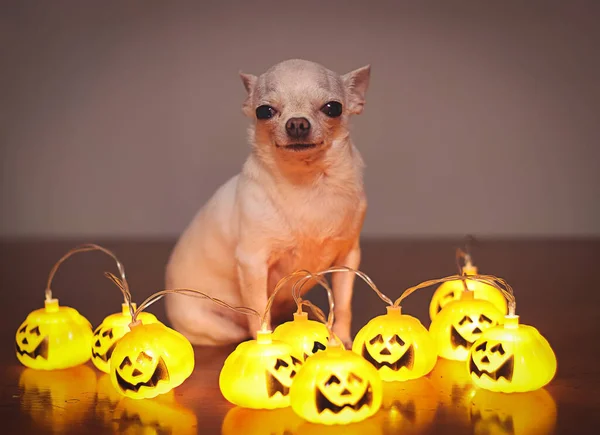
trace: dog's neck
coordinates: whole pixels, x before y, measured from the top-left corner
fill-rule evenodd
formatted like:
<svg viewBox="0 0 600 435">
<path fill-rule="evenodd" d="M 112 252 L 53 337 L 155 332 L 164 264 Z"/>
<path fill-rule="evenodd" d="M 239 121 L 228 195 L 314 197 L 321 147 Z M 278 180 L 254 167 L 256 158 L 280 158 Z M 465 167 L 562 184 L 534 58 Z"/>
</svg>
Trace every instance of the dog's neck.
<svg viewBox="0 0 600 435">
<path fill-rule="evenodd" d="M 290 184 L 298 186 L 311 185 L 325 178 L 329 177 L 342 181 L 362 186 L 362 175 L 364 163 L 358 151 L 353 145 L 349 134 L 335 140 L 331 146 L 308 153 L 299 153 L 291 151 L 283 151 L 266 147 L 254 146 L 250 159 L 254 160 L 254 163 L 264 167 L 276 182 Z"/>
</svg>

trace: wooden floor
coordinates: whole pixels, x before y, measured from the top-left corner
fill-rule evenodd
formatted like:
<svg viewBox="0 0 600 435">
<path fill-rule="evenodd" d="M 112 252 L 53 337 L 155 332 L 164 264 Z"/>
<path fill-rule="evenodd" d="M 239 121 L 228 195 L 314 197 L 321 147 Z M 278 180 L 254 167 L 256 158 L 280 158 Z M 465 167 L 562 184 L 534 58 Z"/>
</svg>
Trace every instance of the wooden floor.
<svg viewBox="0 0 600 435">
<path fill-rule="evenodd" d="M 480 271 L 505 278 L 515 289 L 521 322 L 535 326 L 549 340 L 558 358 L 558 371 L 554 380 L 543 390 L 521 395 L 493 394 L 477 390 L 456 371 L 456 366 L 441 359 L 428 377 L 406 385 L 400 401 L 405 404 L 402 412 L 382 411 L 363 425 L 327 428 L 303 424 L 289 408 L 281 411 L 261 412 L 235 408 L 222 397 L 218 388 L 218 375 L 224 359 L 234 348 L 195 348 L 196 366 L 190 378 L 172 394 L 154 400 L 134 401 L 117 397 L 108 380 L 91 363 L 70 370 L 51 372 L 27 370 L 17 361 L 14 351 L 14 334 L 29 312 L 43 306 L 45 282 L 50 268 L 63 253 L 80 242 L 96 242 L 114 250 L 125 265 L 133 295 L 137 301 L 162 288 L 164 265 L 173 241 L 128 241 L 74 240 L 70 241 L 0 241 L 0 272 L 3 301 L 2 327 L 0 333 L 0 422 L 3 434 L 94 433 L 219 434 L 225 421 L 229 433 L 243 434 L 340 433 L 390 433 L 515 434 L 552 433 L 577 434 L 598 433 L 600 421 L 600 240 L 560 241 L 481 241 L 472 253 Z M 455 273 L 454 252 L 461 240 L 381 240 L 363 242 L 363 270 L 393 299 L 410 285 Z M 110 259 L 97 253 L 74 256 L 60 269 L 52 288 L 61 304 L 75 307 L 96 326 L 108 314 L 118 310 L 122 297 L 101 272 L 115 270 Z M 354 301 L 353 334 L 373 316 L 384 313 L 384 304 L 363 284 L 357 282 Z M 429 326 L 427 308 L 432 290 L 419 291 L 405 301 L 402 308 Z M 163 302 L 158 302 L 149 310 L 165 321 Z M 323 306 L 322 292 L 311 291 L 308 296 Z"/>
</svg>

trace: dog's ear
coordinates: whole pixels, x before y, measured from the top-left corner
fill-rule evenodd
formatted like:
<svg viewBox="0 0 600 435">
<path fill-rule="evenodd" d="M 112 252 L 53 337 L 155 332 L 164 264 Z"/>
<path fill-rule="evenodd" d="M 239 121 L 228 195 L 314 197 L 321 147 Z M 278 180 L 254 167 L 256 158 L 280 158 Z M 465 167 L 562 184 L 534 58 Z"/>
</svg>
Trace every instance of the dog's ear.
<svg viewBox="0 0 600 435">
<path fill-rule="evenodd" d="M 342 79 L 346 90 L 348 109 L 351 114 L 358 114 L 362 113 L 365 102 L 365 95 L 369 85 L 370 77 L 370 64 L 362 67 L 343 75 Z"/>
<path fill-rule="evenodd" d="M 257 80 L 257 76 L 251 74 L 247 74 L 240 71 L 239 74 L 243 84 L 247 92 L 247 96 L 242 106 L 242 109 L 246 116 L 252 117 L 254 111 L 252 105 L 252 99 Z"/>
</svg>

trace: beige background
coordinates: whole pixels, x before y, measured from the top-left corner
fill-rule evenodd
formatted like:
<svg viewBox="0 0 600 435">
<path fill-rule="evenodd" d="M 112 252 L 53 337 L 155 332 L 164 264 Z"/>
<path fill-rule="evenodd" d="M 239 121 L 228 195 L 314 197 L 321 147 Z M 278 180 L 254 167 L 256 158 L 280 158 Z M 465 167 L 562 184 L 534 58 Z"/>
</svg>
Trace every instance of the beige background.
<svg viewBox="0 0 600 435">
<path fill-rule="evenodd" d="M 600 82 L 599 2 L 518 1 L 358 2 L 323 1 L 197 2 L 172 1 L 34 2 L 1 2 L 0 134 L 2 171 L 0 236 L 176 236 L 219 185 L 238 171 L 249 150 L 246 140 L 246 121 L 240 109 L 244 93 L 237 71 L 260 73 L 274 63 L 293 56 L 315 60 L 341 73 L 371 62 L 373 79 L 364 114 L 354 119 L 354 138 L 367 163 L 366 186 L 370 206 L 363 233 L 368 236 L 513 235 L 600 235 Z"/>
</svg>

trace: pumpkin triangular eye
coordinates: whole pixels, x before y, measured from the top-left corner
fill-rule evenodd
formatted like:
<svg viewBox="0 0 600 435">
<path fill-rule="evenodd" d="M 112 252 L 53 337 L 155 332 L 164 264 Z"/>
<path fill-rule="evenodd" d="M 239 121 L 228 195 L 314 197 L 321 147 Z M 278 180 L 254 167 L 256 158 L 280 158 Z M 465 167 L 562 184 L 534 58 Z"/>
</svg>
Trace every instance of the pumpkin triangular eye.
<svg viewBox="0 0 600 435">
<path fill-rule="evenodd" d="M 302 362 L 293 356 L 291 356 L 292 362 L 294 366 L 299 365 L 303 364 L 302 363 Z"/>
<path fill-rule="evenodd" d="M 275 370 L 279 370 L 281 366 L 285 367 L 288 367 L 289 365 L 288 363 L 283 360 L 278 358 L 276 361 L 275 367 L 274 368 Z"/>
<path fill-rule="evenodd" d="M 500 355 L 504 355 L 505 353 L 505 351 L 501 343 L 499 343 L 491 348 L 490 351 L 493 353 L 500 353 Z"/>
<path fill-rule="evenodd" d="M 125 366 L 131 366 L 132 364 L 130 359 L 127 355 L 127 357 L 125 357 L 121 364 L 120 363 L 119 369 L 123 370 Z"/>
<path fill-rule="evenodd" d="M 486 346 L 487 342 L 484 342 L 482 343 L 475 348 L 475 351 L 484 351 L 486 350 Z"/>
<path fill-rule="evenodd" d="M 315 341 L 313 346 L 312 351 L 313 354 L 321 350 L 325 350 L 326 348 L 326 346 L 321 343 L 317 341 Z"/>
<path fill-rule="evenodd" d="M 396 343 L 403 347 L 405 344 L 405 342 L 396 334 L 390 338 L 389 343 L 392 344 Z"/>
<path fill-rule="evenodd" d="M 31 335 L 32 334 L 34 334 L 38 336 L 40 335 L 39 326 L 37 326 L 30 330 Z"/>
<path fill-rule="evenodd" d="M 337 376 L 333 375 L 332 374 L 325 384 L 325 386 L 328 386 L 332 384 L 340 384 L 341 382 Z"/>
<path fill-rule="evenodd" d="M 26 332 L 27 324 L 23 326 L 19 331 L 19 333 L 24 333 Z"/>
<path fill-rule="evenodd" d="M 369 341 L 370 344 L 373 345 L 376 343 L 383 343 L 383 338 L 381 334 L 378 334 Z"/>
<path fill-rule="evenodd" d="M 104 337 L 108 336 L 110 340 L 111 339 L 113 338 L 113 335 L 112 328 L 102 333 L 103 338 Z"/>
<path fill-rule="evenodd" d="M 481 316 L 480 314 L 479 321 L 481 323 L 487 323 L 491 324 L 492 322 L 492 320 L 488 317 L 482 314 Z"/>
<path fill-rule="evenodd" d="M 466 316 L 465 316 L 457 323 L 462 326 L 463 325 L 466 323 L 473 323 L 472 319 L 470 317 Z"/>
<path fill-rule="evenodd" d="M 351 383 L 357 382 L 362 383 L 363 381 L 364 380 L 357 375 L 353 373 L 350 373 L 348 377 L 348 381 Z"/>
</svg>

